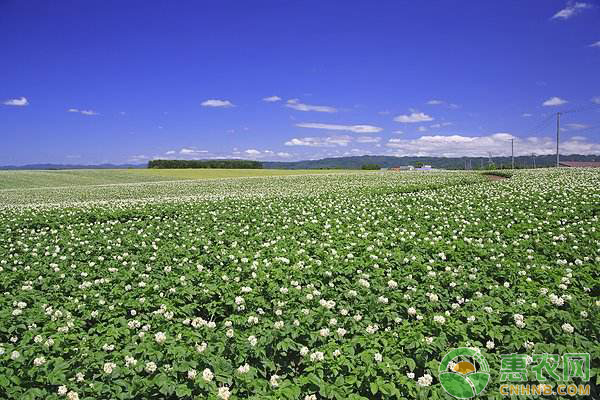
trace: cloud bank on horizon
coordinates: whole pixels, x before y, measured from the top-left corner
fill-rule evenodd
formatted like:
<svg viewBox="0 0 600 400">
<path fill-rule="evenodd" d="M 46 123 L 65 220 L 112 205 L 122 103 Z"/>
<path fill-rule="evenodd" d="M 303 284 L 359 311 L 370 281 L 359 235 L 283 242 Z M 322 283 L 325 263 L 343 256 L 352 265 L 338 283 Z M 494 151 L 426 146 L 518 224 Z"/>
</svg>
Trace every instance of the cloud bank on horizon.
<svg viewBox="0 0 600 400">
<path fill-rule="evenodd" d="M 92 15 L 108 12 L 104 4 L 76 5 L 67 13 L 67 4 L 58 4 L 45 15 L 31 15 L 21 2 L 4 5 L 7 44 L 4 57 L 27 62 L 1 64 L 0 123 L 4 146 L 0 146 L 0 165 L 81 159 L 89 163 L 143 161 L 158 158 L 245 158 L 263 160 L 294 160 L 365 154 L 460 157 L 510 154 L 510 139 L 514 139 L 516 155 L 551 154 L 555 152 L 555 113 L 562 113 L 561 150 L 562 154 L 600 154 L 600 93 L 596 66 L 600 64 L 600 39 L 596 30 L 600 7 L 591 1 L 565 1 L 558 5 L 544 0 L 509 3 L 467 1 L 458 5 L 417 3 L 407 7 L 390 0 L 360 5 L 309 0 L 300 4 L 291 3 L 259 12 L 247 3 L 232 11 L 222 5 L 172 4 L 162 8 L 149 6 L 139 17 L 150 22 L 159 17 L 166 25 L 160 29 L 151 24 L 138 28 L 130 25 L 130 12 L 138 12 L 132 4 L 120 4 L 123 12 L 107 17 L 111 23 L 94 28 Z M 249 16 L 263 29 L 241 30 Z M 398 45 L 397 39 L 409 35 L 415 39 Z M 117 34 L 123 40 L 117 44 L 109 39 Z M 31 30 L 18 29 L 26 21 Z M 494 27 L 513 26 L 509 32 Z M 56 38 L 69 36 L 68 43 Z"/>
</svg>

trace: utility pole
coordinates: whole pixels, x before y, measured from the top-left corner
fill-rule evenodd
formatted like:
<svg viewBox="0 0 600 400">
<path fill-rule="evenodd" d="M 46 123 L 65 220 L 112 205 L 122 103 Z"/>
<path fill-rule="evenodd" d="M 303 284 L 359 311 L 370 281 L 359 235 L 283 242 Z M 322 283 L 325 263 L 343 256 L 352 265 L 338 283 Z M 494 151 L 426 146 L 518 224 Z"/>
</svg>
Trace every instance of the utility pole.
<svg viewBox="0 0 600 400">
<path fill-rule="evenodd" d="M 536 154 L 534 153 L 532 153 L 533 161 L 533 168 L 536 169 Z"/>
<path fill-rule="evenodd" d="M 514 158 L 514 138 L 511 138 L 511 153 L 512 169 L 516 168 L 515 167 Z"/>
<path fill-rule="evenodd" d="M 557 122 L 556 141 L 556 167 L 559 168 L 560 161 L 559 150 L 559 144 L 560 124 L 560 117 L 561 113 L 559 112 L 557 112 Z"/>
</svg>

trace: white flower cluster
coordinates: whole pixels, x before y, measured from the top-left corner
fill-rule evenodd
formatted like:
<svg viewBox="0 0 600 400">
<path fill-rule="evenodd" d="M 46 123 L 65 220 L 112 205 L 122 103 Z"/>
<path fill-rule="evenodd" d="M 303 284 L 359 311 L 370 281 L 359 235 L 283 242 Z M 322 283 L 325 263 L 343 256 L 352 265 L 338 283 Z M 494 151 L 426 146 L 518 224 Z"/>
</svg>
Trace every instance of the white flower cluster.
<svg viewBox="0 0 600 400">
<path fill-rule="evenodd" d="M 514 318 L 515 324 L 518 328 L 524 328 L 526 324 L 525 324 L 524 320 L 524 316 L 520 314 L 514 314 Z"/>
<path fill-rule="evenodd" d="M 426 387 L 431 385 L 433 381 L 433 377 L 429 374 L 426 374 L 419 378 L 418 377 L 417 384 L 420 386 Z"/>
</svg>

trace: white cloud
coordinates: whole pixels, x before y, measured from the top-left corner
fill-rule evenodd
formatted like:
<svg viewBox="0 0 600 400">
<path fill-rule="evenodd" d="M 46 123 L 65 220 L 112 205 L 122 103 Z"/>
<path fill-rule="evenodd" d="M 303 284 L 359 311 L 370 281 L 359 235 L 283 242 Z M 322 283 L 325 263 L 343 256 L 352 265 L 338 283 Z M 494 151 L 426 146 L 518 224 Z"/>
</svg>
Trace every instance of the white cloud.
<svg viewBox="0 0 600 400">
<path fill-rule="evenodd" d="M 543 102 L 543 106 L 558 106 L 567 103 L 567 101 L 558 97 L 554 96 Z"/>
<path fill-rule="evenodd" d="M 91 110 L 80 110 L 76 108 L 70 108 L 66 111 L 69 112 L 76 113 L 80 113 L 84 115 L 91 116 L 100 114 L 95 111 Z"/>
<path fill-rule="evenodd" d="M 404 123 L 413 123 L 433 121 L 435 119 L 434 118 L 424 113 L 420 112 L 412 112 L 411 114 L 407 115 L 399 115 L 394 118 L 394 121 Z"/>
<path fill-rule="evenodd" d="M 169 155 L 176 154 L 176 151 L 174 150 L 170 150 L 168 151 L 164 154 Z"/>
<path fill-rule="evenodd" d="M 391 133 L 397 134 L 401 134 L 405 133 L 401 130 L 396 130 Z"/>
<path fill-rule="evenodd" d="M 148 159 L 149 159 L 149 157 L 145 155 L 134 155 L 130 157 L 129 156 L 129 161 L 135 162 L 139 162 L 144 161 Z"/>
<path fill-rule="evenodd" d="M 553 15 L 552 19 L 561 19 L 565 20 L 570 18 L 580 13 L 584 10 L 592 7 L 592 5 L 588 3 L 580 2 L 569 1 L 565 7 L 557 12 L 557 13 Z"/>
<path fill-rule="evenodd" d="M 361 143 L 377 143 L 381 141 L 381 137 L 369 136 L 361 136 L 356 139 L 356 142 Z"/>
<path fill-rule="evenodd" d="M 426 104 L 431 105 L 441 105 L 445 106 L 449 108 L 456 109 L 460 107 L 459 105 L 453 103 L 449 103 L 446 101 L 437 99 L 428 100 Z"/>
<path fill-rule="evenodd" d="M 205 150 L 198 150 L 190 148 L 182 148 L 179 152 L 180 154 L 185 155 L 195 155 L 207 153 L 209 152 Z"/>
<path fill-rule="evenodd" d="M 204 101 L 201 103 L 201 106 L 208 107 L 220 107 L 224 108 L 233 107 L 235 105 L 228 100 L 213 99 L 209 99 Z"/>
<path fill-rule="evenodd" d="M 423 126 L 420 126 L 416 129 L 420 132 L 424 132 L 427 131 L 427 127 Z"/>
<path fill-rule="evenodd" d="M 270 96 L 262 99 L 263 101 L 268 102 L 276 102 L 282 100 L 282 98 L 278 96 Z"/>
<path fill-rule="evenodd" d="M 453 124 L 450 122 L 443 122 L 441 123 L 432 124 L 428 127 L 433 128 L 439 128 L 449 126 Z"/>
<path fill-rule="evenodd" d="M 346 146 L 354 139 L 350 136 L 343 135 L 345 136 L 323 137 L 314 137 L 294 138 L 284 143 L 287 146 L 297 146 L 320 147 L 327 147 Z"/>
<path fill-rule="evenodd" d="M 530 113 L 524 113 L 523 112 L 522 117 L 531 117 L 534 116 Z"/>
<path fill-rule="evenodd" d="M 27 106 L 29 103 L 27 99 L 28 98 L 22 97 L 19 98 L 9 99 L 3 102 L 4 105 L 13 106 Z"/>
<path fill-rule="evenodd" d="M 592 97 L 591 101 L 597 104 L 600 104 L 600 96 L 597 96 L 593 98 Z"/>
<path fill-rule="evenodd" d="M 286 107 L 294 109 L 300 111 L 311 111 L 320 112 L 333 113 L 337 112 L 337 109 L 333 107 L 327 106 L 307 105 L 309 104 L 300 103 L 299 99 L 291 99 L 286 102 Z"/>
<path fill-rule="evenodd" d="M 488 157 L 488 152 L 492 152 L 492 156 L 510 156 L 511 152 L 510 138 L 515 138 L 514 146 L 516 155 L 528 155 L 532 153 L 541 154 L 553 154 L 556 149 L 555 137 L 530 137 L 526 139 L 520 139 L 509 133 L 497 133 L 492 135 L 471 137 L 459 135 L 441 136 L 424 136 L 414 139 L 406 139 L 394 138 L 389 140 L 386 145 L 394 155 L 458 157 L 466 156 L 477 157 Z M 600 144 L 586 142 L 580 139 L 572 138 L 560 143 L 561 154 L 600 154 Z"/>
<path fill-rule="evenodd" d="M 258 150 L 254 149 L 248 149 L 244 151 L 246 152 L 245 153 L 251 156 L 256 156 L 261 154 L 262 153 Z"/>
<path fill-rule="evenodd" d="M 292 154 L 291 154 L 287 152 L 279 152 L 278 151 L 277 156 L 284 158 L 287 158 L 292 157 Z"/>
<path fill-rule="evenodd" d="M 598 41 L 590 45 L 590 47 L 596 47 L 600 48 L 600 41 Z"/>
<path fill-rule="evenodd" d="M 564 125 L 564 130 L 578 130 L 588 128 L 589 126 L 584 124 L 576 123 L 569 123 Z"/>
<path fill-rule="evenodd" d="M 296 126 L 304 128 L 322 129 L 327 130 L 332 130 L 347 131 L 357 133 L 376 133 L 381 131 L 384 129 L 379 127 L 370 125 L 340 125 L 336 124 L 314 123 L 297 123 Z"/>
</svg>

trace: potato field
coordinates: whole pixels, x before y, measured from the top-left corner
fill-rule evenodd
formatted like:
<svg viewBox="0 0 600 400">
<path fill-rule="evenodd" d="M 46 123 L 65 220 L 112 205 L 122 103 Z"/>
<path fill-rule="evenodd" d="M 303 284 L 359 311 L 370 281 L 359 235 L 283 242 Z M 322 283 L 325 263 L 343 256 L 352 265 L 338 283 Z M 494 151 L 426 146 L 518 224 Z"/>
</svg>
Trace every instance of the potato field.
<svg viewBox="0 0 600 400">
<path fill-rule="evenodd" d="M 443 355 L 457 346 L 478 349 L 495 372 L 481 398 L 500 398 L 500 354 L 589 352 L 592 359 L 592 398 L 600 395 L 597 389 L 600 353 L 600 170 L 517 170 L 510 178 L 494 181 L 474 172 L 376 172 L 221 179 L 200 181 L 130 182 L 119 184 L 0 190 L 0 399 L 353 399 L 450 399 L 439 383 L 438 368 Z"/>
</svg>

